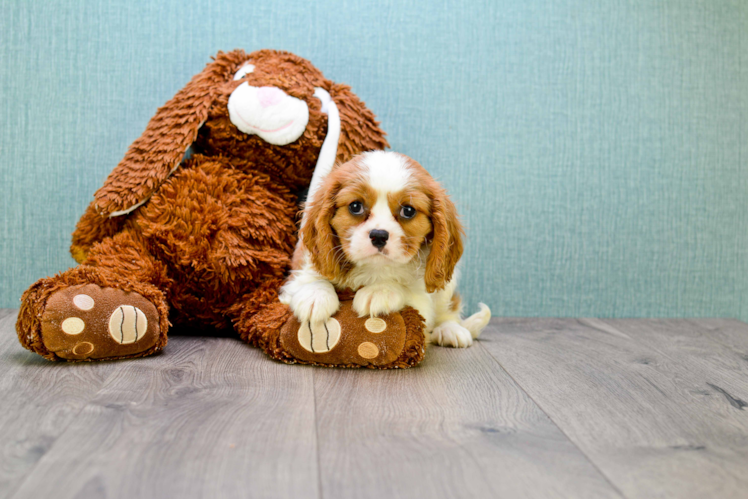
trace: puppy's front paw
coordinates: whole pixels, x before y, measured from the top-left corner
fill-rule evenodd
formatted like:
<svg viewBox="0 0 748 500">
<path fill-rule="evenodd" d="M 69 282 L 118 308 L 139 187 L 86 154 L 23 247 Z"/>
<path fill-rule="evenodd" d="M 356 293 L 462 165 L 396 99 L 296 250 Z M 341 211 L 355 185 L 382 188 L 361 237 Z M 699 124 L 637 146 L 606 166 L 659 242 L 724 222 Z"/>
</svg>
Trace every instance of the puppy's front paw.
<svg viewBox="0 0 748 500">
<path fill-rule="evenodd" d="M 287 303 L 300 323 L 305 323 L 309 321 L 313 323 L 325 322 L 339 309 L 340 305 L 338 297 L 331 283 L 322 281 L 312 282 L 300 286 L 291 293 L 284 294 L 282 302 Z"/>
<path fill-rule="evenodd" d="M 465 348 L 471 346 L 473 342 L 473 337 L 469 330 L 454 321 L 446 321 L 435 328 L 430 335 L 430 341 L 435 344 L 441 346 Z"/>
<path fill-rule="evenodd" d="M 403 293 L 396 288 L 390 286 L 376 285 L 371 286 L 365 286 L 357 291 L 353 301 L 353 308 L 359 315 L 359 317 L 384 315 L 401 310 L 405 305 L 405 298 Z"/>
</svg>

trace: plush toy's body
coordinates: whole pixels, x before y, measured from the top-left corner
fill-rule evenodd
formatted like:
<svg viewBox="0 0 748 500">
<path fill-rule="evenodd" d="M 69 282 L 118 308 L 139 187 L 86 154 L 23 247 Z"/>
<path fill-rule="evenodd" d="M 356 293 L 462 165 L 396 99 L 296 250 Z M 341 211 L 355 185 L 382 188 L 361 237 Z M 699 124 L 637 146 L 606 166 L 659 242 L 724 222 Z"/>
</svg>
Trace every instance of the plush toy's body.
<svg viewBox="0 0 748 500">
<path fill-rule="evenodd" d="M 360 152 L 388 147 L 371 111 L 345 86 L 328 81 L 308 61 L 288 53 L 264 50 L 250 54 L 235 51 L 220 54 L 153 117 L 142 137 L 135 141 L 78 223 L 70 250 L 81 266 L 35 283 L 23 296 L 17 329 L 22 345 L 51 360 L 115 359 L 143 356 L 160 350 L 166 343 L 170 323 L 234 330 L 251 343 L 263 343 L 256 317 L 265 318 L 277 305 L 277 292 L 288 269 L 296 240 L 297 192 L 308 185 L 329 135 L 327 107 L 333 106 L 340 122 L 330 160 L 343 162 Z M 328 93 L 332 104 L 319 97 Z M 190 145 L 193 154 L 184 156 Z"/>
</svg>

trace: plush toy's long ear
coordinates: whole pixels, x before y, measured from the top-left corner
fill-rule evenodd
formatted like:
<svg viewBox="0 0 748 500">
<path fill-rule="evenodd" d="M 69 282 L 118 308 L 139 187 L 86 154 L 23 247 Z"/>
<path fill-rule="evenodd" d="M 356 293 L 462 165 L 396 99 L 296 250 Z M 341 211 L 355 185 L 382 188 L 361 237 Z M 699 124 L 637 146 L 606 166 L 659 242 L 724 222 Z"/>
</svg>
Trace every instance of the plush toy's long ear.
<svg viewBox="0 0 748 500">
<path fill-rule="evenodd" d="M 432 208 L 431 219 L 433 227 L 433 236 L 431 244 L 431 250 L 426 262 L 425 277 L 426 288 L 429 293 L 442 289 L 452 278 L 455 267 L 461 256 L 463 251 L 462 234 L 463 230 L 458 218 L 456 208 L 443 189 L 439 188 L 434 194 L 432 201 Z"/>
<path fill-rule="evenodd" d="M 214 61 L 210 63 L 167 103 L 157 111 L 142 135 L 132 143 L 123 159 L 110 174 L 104 184 L 95 194 L 95 206 L 100 215 L 112 217 L 127 214 L 145 202 L 168 176 L 178 167 L 187 149 L 195 141 L 199 129 L 207 119 L 209 110 L 221 83 L 229 80 L 230 73 L 242 56 L 246 58 L 242 50 L 229 53 L 219 52 Z"/>
<path fill-rule="evenodd" d="M 341 126 L 341 132 L 337 154 L 337 162 L 342 164 L 348 161 L 356 155 L 366 151 L 381 150 L 389 147 L 385 134 L 380 128 L 375 116 L 366 106 L 351 90 L 350 86 L 343 84 L 335 84 L 331 82 L 328 91 L 339 111 Z"/>
</svg>

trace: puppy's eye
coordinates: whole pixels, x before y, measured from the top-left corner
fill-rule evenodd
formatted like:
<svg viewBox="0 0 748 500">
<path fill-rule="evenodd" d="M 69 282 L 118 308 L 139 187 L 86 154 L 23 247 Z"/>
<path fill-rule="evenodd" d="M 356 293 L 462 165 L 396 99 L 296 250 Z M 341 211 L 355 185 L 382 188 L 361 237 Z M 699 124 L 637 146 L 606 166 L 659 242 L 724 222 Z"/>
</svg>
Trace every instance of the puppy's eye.
<svg viewBox="0 0 748 500">
<path fill-rule="evenodd" d="M 355 202 L 350 203 L 348 207 L 351 214 L 354 215 L 362 215 L 364 212 L 364 207 L 362 203 L 358 201 L 353 201 Z"/>
<path fill-rule="evenodd" d="M 407 205 L 401 207 L 400 213 L 400 217 L 404 219 L 409 219 L 413 218 L 416 214 L 417 213 L 416 209 L 411 206 Z"/>
</svg>

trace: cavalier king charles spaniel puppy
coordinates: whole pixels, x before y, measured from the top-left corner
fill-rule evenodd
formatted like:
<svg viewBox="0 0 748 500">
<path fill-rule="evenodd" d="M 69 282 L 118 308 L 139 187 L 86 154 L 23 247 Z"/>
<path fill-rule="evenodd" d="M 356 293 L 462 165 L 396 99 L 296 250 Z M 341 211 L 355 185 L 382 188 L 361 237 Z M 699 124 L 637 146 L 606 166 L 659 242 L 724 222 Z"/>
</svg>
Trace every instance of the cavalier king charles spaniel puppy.
<svg viewBox="0 0 748 500">
<path fill-rule="evenodd" d="M 485 304 L 480 304 L 480 311 L 464 320 L 461 316 L 461 300 L 456 291 L 457 275 L 455 268 L 463 251 L 462 230 L 455 207 L 444 190 L 419 163 L 402 154 L 379 151 L 362 154 L 333 169 L 322 182 L 305 207 L 298 245 L 294 257 L 294 270 L 282 289 L 280 300 L 289 306 L 300 322 L 324 322 L 339 309 L 339 301 L 335 290 L 349 288 L 356 291 L 352 307 L 361 316 L 387 314 L 411 305 L 425 319 L 427 340 L 442 346 L 469 347 L 490 320 L 491 312 Z"/>
</svg>

